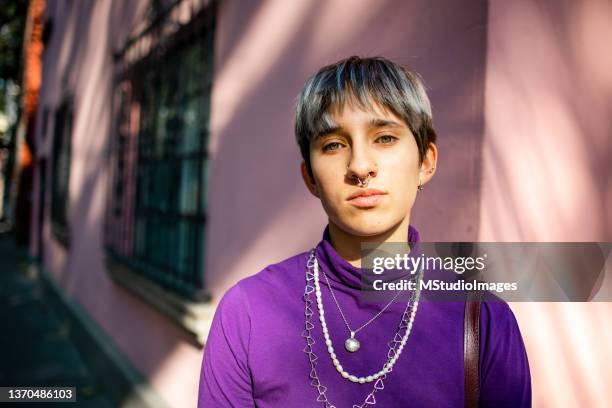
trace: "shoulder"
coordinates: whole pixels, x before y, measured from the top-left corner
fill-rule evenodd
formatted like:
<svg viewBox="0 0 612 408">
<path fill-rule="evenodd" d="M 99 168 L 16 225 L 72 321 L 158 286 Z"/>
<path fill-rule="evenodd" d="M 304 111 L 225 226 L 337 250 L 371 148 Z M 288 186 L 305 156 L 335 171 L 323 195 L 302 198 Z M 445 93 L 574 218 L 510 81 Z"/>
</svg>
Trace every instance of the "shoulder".
<svg viewBox="0 0 612 408">
<path fill-rule="evenodd" d="M 304 252 L 283 260 L 277 263 L 270 264 L 254 275 L 244 278 L 237 283 L 234 287 L 240 287 L 244 293 L 249 294 L 271 291 L 298 285 L 302 287 L 305 281 L 305 271 L 308 252 Z"/>
<path fill-rule="evenodd" d="M 531 392 L 529 363 L 523 339 L 515 316 L 508 303 L 498 298 L 494 299 L 490 297 L 482 303 L 481 314 L 482 335 L 480 341 L 481 346 L 480 371 L 482 376 L 481 383 L 481 405 L 486 406 L 498 406 L 527 407 L 531 406 Z"/>
<path fill-rule="evenodd" d="M 289 291 L 298 290 L 302 290 L 305 283 L 305 271 L 308 252 L 303 252 L 276 263 L 267 266 L 255 274 L 244 278 L 240 280 L 228 289 L 222 297 L 218 304 L 217 309 L 228 309 L 232 311 L 243 310 L 249 312 L 254 303 L 258 303 L 266 299 L 270 300 L 279 296 L 276 295 Z"/>
<path fill-rule="evenodd" d="M 487 291 L 484 294 L 481 305 L 481 314 L 488 320 L 490 324 L 498 325 L 503 324 L 507 324 L 511 321 L 517 322 L 509 305 L 506 301 L 492 293 Z"/>
<path fill-rule="evenodd" d="M 503 336 L 512 332 L 519 330 L 517 322 L 513 312 L 508 303 L 499 297 L 488 291 L 484 293 L 481 304 L 481 324 L 484 330 L 493 341 L 496 336 Z"/>
<path fill-rule="evenodd" d="M 516 318 L 509 304 L 494 295 L 486 296 L 481 306 L 481 345 L 487 353 L 492 355 L 496 354 L 511 353 L 519 355 L 524 355 L 524 346 L 520 329 Z"/>
</svg>

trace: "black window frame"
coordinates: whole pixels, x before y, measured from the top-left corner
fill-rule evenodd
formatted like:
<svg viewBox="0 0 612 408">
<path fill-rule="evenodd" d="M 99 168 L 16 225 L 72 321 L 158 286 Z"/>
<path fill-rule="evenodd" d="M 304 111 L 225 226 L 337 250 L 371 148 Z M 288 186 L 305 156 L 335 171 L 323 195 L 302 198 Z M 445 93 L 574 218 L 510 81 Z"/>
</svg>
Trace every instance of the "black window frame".
<svg viewBox="0 0 612 408">
<path fill-rule="evenodd" d="M 73 98 L 69 96 L 64 98 L 55 112 L 54 127 L 52 147 L 51 214 L 51 230 L 57 241 L 66 246 L 70 244 L 70 180 L 71 168 L 73 127 L 75 118 L 74 111 L 74 102 Z"/>
<path fill-rule="evenodd" d="M 105 239 L 106 252 L 114 261 L 118 261 L 171 292 L 195 301 L 209 300 L 204 283 L 204 245 L 207 214 L 206 205 L 207 176 L 209 167 L 208 148 L 211 96 L 214 56 L 215 10 L 214 3 L 199 12 L 173 34 L 162 40 L 146 55 L 134 62 L 125 64 L 124 60 L 128 47 L 139 40 L 131 39 L 123 51 L 116 55 L 116 62 L 119 67 L 116 77 L 115 89 L 119 89 L 127 83 L 130 90 L 129 104 L 137 103 L 140 114 L 138 127 L 136 161 L 133 166 L 135 171 L 128 177 L 133 177 L 136 184 L 136 194 L 130 208 L 123 208 L 123 187 L 118 185 L 123 180 L 124 160 L 128 152 L 125 132 L 120 131 L 122 123 L 115 123 L 115 132 L 109 153 L 113 174 L 109 192 L 110 198 L 107 204 L 107 216 L 120 217 L 132 213 L 132 247 L 125 251 L 119 250 L 111 240 Z M 151 136 L 143 125 L 144 104 L 153 104 L 152 111 L 159 113 L 159 101 L 144 94 L 151 76 L 163 76 L 164 64 L 174 63 L 180 71 L 177 54 L 192 52 L 198 45 L 202 50 L 204 60 L 200 61 L 203 68 L 198 95 L 189 97 L 201 98 L 199 121 L 202 125 L 198 150 L 187 153 L 176 153 L 178 131 L 169 137 L 170 146 L 165 153 L 158 157 L 150 153 Z M 150 181 L 152 168 L 161 163 L 168 162 L 170 166 L 183 166 L 187 161 L 195 161 L 197 169 L 196 211 L 192 213 L 176 212 L 176 204 L 166 211 L 150 206 L 145 197 L 151 193 Z M 177 248 L 167 251 L 163 260 L 146 245 L 143 252 L 139 228 L 143 218 L 171 225 L 181 223 L 192 226 L 192 237 L 188 243 L 192 256 L 189 270 L 179 268 L 171 258 L 176 257 Z M 168 201 L 176 200 L 178 183 L 174 183 L 168 194 Z M 124 114 L 122 105 L 115 108 L 116 121 L 121 121 Z M 158 16 L 152 24 L 163 24 L 163 18 Z M 145 240 L 150 240 L 154 234 L 144 233 Z M 179 245 L 169 240 L 169 249 Z M 144 33 L 154 31 L 156 26 L 150 26 Z M 121 100 L 120 96 L 114 99 L 115 103 Z M 168 239 L 166 235 L 157 239 Z"/>
</svg>

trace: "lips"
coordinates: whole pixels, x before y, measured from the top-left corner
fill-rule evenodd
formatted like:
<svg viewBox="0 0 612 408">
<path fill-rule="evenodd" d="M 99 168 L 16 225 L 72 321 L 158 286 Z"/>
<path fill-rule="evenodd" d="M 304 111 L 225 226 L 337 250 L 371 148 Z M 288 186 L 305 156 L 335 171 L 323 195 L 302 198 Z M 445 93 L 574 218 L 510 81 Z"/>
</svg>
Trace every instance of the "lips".
<svg viewBox="0 0 612 408">
<path fill-rule="evenodd" d="M 347 201 L 354 206 L 361 208 L 371 208 L 377 206 L 384 198 L 387 193 L 376 189 L 367 189 L 358 192 L 350 196 Z"/>
</svg>

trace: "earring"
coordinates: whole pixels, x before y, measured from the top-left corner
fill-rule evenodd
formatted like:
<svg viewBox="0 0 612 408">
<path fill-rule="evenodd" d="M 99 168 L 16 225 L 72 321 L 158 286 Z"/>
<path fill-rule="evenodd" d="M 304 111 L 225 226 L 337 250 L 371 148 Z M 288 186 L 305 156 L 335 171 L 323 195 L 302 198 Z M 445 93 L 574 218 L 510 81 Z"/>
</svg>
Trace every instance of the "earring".
<svg viewBox="0 0 612 408">
<path fill-rule="evenodd" d="M 423 191 L 423 186 L 421 182 L 420 182 L 417 188 L 417 191 Z"/>
</svg>

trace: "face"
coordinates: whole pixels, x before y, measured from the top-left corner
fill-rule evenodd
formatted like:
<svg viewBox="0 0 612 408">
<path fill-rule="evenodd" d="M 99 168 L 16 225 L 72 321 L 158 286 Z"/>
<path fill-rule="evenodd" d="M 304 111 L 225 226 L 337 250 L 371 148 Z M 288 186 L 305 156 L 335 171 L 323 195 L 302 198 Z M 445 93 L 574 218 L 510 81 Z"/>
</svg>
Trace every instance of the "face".
<svg viewBox="0 0 612 408">
<path fill-rule="evenodd" d="M 320 199 L 331 223 L 350 235 L 364 237 L 380 235 L 402 226 L 407 230 L 410 217 L 410 212 L 415 200 L 419 183 L 425 184 L 433 174 L 436 154 L 435 145 L 431 144 L 425 160 L 420 164 L 418 149 L 414 136 L 402 119 L 378 105 L 374 105 L 372 111 L 364 110 L 354 104 L 347 103 L 343 108 L 330 112 L 334 126 L 329 132 L 312 141 L 310 145 L 310 156 L 313 179 L 309 177 L 304 164 L 302 166 L 302 173 L 309 190 Z M 367 182 L 367 186 L 360 185 L 359 180 Z"/>
</svg>

